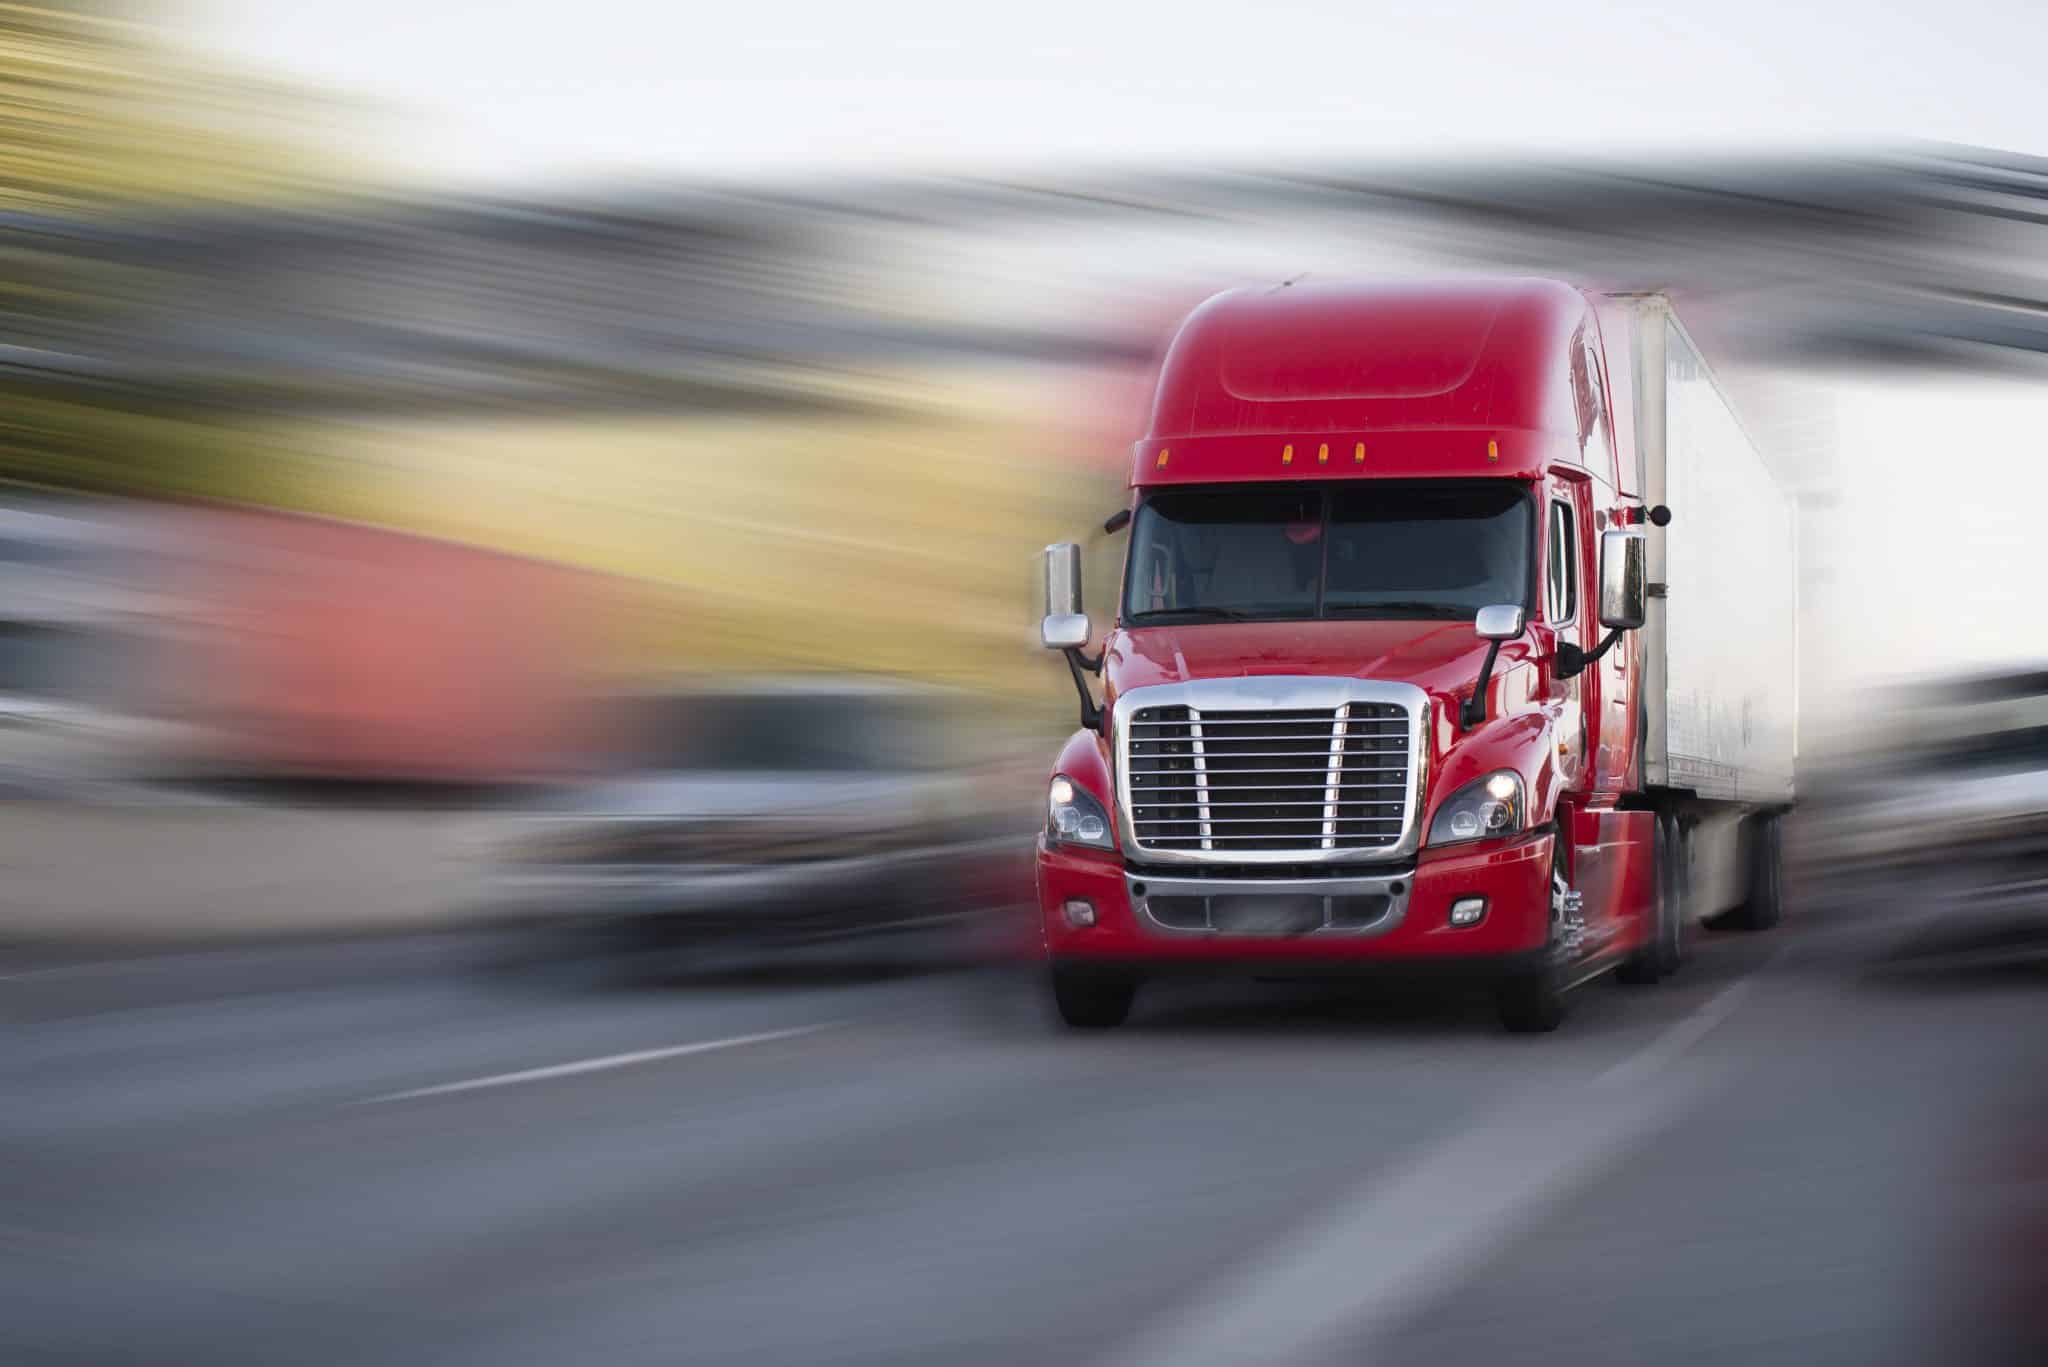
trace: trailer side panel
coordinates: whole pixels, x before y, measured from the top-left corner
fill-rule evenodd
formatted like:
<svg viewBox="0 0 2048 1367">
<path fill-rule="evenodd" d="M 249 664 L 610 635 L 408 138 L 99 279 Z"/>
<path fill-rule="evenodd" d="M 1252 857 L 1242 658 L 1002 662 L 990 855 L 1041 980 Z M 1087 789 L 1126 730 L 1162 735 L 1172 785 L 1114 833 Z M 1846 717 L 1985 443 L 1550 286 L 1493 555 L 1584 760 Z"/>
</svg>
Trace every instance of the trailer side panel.
<svg viewBox="0 0 2048 1367">
<path fill-rule="evenodd" d="M 1768 806 L 1791 802 L 1797 742 L 1797 533 L 1794 503 L 1743 428 L 1689 336 L 1660 300 L 1638 314 L 1639 377 L 1649 382 L 1641 412 L 1652 435 L 1644 447 L 1649 498 L 1670 505 L 1675 518 L 1667 534 L 1652 538 L 1651 579 L 1666 591 L 1650 616 L 1646 768 L 1649 783 L 1692 792 L 1702 798 Z"/>
</svg>

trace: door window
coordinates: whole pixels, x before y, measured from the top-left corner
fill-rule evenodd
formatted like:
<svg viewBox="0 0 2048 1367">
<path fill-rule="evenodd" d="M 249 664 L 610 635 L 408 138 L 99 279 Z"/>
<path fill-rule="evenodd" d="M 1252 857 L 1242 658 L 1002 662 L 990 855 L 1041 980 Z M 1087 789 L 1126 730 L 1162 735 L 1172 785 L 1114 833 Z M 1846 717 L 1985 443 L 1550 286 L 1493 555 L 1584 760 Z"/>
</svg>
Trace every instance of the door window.
<svg viewBox="0 0 2048 1367">
<path fill-rule="evenodd" d="M 1576 524 L 1571 504 L 1561 499 L 1551 503 L 1548 565 L 1546 582 L 1548 618 L 1552 625 L 1561 626 L 1575 621 L 1579 594 Z"/>
</svg>

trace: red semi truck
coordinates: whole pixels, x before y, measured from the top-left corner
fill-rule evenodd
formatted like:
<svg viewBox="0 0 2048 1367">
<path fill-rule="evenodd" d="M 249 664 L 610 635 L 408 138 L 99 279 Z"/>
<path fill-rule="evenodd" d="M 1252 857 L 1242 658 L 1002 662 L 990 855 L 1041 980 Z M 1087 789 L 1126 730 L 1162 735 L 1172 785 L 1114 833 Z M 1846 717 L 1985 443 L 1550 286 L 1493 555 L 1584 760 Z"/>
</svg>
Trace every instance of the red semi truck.
<svg viewBox="0 0 2048 1367">
<path fill-rule="evenodd" d="M 1188 317 L 1164 358 L 1147 435 L 1135 445 L 1129 504 L 1103 526 L 1129 535 L 1115 621 L 1092 656 L 1076 545 L 1047 548 L 1042 643 L 1066 653 L 1083 712 L 1053 771 L 1036 867 L 1044 948 L 1058 1011 L 1078 1028 L 1120 1024 L 1145 979 L 1188 969 L 1273 976 L 1448 971 L 1488 983 L 1508 1029 L 1546 1032 L 1561 1023 L 1569 991 L 1612 969 L 1625 981 L 1654 982 L 1677 969 L 1690 920 L 1762 929 L 1779 915 L 1780 816 L 1790 806 L 1796 738 L 1796 527 L 1793 508 L 1662 295 L 1600 295 L 1542 279 L 1233 290 Z"/>
</svg>

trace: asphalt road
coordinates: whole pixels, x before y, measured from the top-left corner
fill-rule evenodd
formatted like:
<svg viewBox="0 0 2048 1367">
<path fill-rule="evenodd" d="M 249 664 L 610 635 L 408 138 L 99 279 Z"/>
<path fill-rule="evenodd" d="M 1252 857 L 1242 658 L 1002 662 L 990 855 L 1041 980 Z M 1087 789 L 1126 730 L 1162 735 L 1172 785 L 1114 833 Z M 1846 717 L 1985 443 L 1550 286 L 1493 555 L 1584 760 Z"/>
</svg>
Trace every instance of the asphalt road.
<svg viewBox="0 0 2048 1367">
<path fill-rule="evenodd" d="M 2043 979 L 1995 974 L 1926 979 L 1873 973 L 1873 936 L 1794 923 L 1768 936 L 1706 938 L 1678 980 L 1648 990 L 1593 983 L 1557 1036 L 1506 1037 L 1481 1002 L 1395 1001 L 1347 990 L 1248 985 L 1157 991 L 1121 1033 L 1063 1036 L 1003 974 L 864 975 L 815 969 L 616 992 L 480 971 L 478 940 L 392 941 L 92 962 L 10 962 L 0 1155 L 0 1363 L 700 1363 L 1919 1363 L 1963 1360 L 2013 1270 L 2000 1259 L 2027 1185 L 1998 1165 L 2016 1143 L 2048 1140 Z"/>
</svg>

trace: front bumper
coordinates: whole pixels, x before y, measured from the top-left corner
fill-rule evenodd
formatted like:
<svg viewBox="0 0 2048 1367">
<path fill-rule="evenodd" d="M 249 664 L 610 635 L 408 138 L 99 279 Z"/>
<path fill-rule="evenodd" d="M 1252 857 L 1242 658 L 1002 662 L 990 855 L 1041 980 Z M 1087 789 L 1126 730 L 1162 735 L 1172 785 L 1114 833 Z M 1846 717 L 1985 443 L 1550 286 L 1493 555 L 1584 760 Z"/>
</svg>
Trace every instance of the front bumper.
<svg viewBox="0 0 2048 1367">
<path fill-rule="evenodd" d="M 1337 875 L 1286 880 L 1252 877 L 1188 878 L 1126 867 L 1119 855 L 1048 845 L 1041 836 L 1036 861 L 1043 951 L 1055 959 L 1124 964 L 1150 971 L 1226 963 L 1319 970 L 1379 966 L 1394 968 L 1514 967 L 1540 957 L 1547 943 L 1552 834 L 1544 830 L 1504 842 L 1423 850 L 1413 863 Z M 1236 933 L 1162 923 L 1148 904 L 1162 892 L 1179 897 L 1201 889 L 1248 897 L 1272 890 L 1287 895 L 1384 896 L 1385 910 L 1370 921 L 1288 934 Z M 1486 898 L 1486 912 L 1477 925 L 1453 927 L 1448 920 L 1452 903 L 1468 896 Z M 1078 897 L 1094 905 L 1096 924 L 1082 928 L 1070 926 L 1062 913 L 1063 904 Z"/>
</svg>

